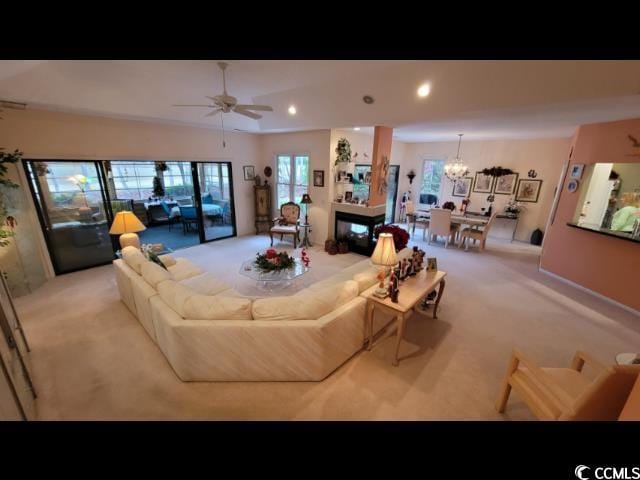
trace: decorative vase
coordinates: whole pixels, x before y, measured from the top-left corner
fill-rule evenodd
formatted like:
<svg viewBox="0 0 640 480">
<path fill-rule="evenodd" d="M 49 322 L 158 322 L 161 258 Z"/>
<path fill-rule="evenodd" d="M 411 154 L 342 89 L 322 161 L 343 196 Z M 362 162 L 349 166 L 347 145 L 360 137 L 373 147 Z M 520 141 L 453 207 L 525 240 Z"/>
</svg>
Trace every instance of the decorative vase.
<svg viewBox="0 0 640 480">
<path fill-rule="evenodd" d="M 333 245 L 334 247 L 336 243 L 335 240 L 330 239 L 325 241 L 324 251 L 328 253 Z"/>
</svg>

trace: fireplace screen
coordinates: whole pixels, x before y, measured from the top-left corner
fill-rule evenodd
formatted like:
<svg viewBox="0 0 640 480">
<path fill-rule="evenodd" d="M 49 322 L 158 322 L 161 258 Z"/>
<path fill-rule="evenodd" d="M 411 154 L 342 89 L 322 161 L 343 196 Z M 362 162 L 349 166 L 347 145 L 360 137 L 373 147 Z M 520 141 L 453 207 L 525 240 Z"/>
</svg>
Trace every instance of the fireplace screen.
<svg viewBox="0 0 640 480">
<path fill-rule="evenodd" d="M 374 233 L 375 228 L 384 224 L 384 214 L 375 217 L 371 217 L 337 212 L 336 216 L 335 231 L 335 238 L 338 240 L 345 240 L 348 242 L 350 251 L 370 256 L 375 246 Z"/>
<path fill-rule="evenodd" d="M 368 226 L 338 219 L 336 237 L 339 239 L 346 239 L 349 243 L 363 248 L 367 248 L 369 244 L 369 230 Z"/>
</svg>

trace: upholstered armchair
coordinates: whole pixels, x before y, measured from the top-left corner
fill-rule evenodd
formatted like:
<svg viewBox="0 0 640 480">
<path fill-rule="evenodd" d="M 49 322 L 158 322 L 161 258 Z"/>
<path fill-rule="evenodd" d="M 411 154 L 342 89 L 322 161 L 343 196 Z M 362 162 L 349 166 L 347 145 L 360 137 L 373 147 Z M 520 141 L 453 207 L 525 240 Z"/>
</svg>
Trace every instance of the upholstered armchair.
<svg viewBox="0 0 640 480">
<path fill-rule="evenodd" d="M 500 414 L 504 412 L 512 389 L 516 390 L 521 398 L 540 420 L 618 420 L 640 371 L 640 365 L 605 365 L 581 351 L 577 351 L 569 368 L 546 368 L 540 367 L 520 351 L 514 350 L 509 361 L 507 372 L 496 402 L 496 409 Z M 585 364 L 589 366 L 594 375 L 588 376 L 581 372 Z"/>
<path fill-rule="evenodd" d="M 300 206 L 293 202 L 287 202 L 280 206 L 280 216 L 275 218 L 273 221 L 273 225 L 270 230 L 271 246 L 273 246 L 273 234 L 280 234 L 281 241 L 285 235 L 292 235 L 294 248 L 297 248 L 297 244 L 300 240 L 299 233 Z"/>
</svg>

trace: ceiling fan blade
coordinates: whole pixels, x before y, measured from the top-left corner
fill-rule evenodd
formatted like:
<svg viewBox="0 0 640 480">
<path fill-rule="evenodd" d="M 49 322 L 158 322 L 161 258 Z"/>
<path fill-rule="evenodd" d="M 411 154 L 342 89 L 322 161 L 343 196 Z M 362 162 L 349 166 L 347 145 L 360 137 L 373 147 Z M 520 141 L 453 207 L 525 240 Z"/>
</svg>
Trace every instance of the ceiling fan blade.
<svg viewBox="0 0 640 480">
<path fill-rule="evenodd" d="M 239 109 L 235 108 L 233 111 L 241 115 L 246 116 L 253 119 L 258 119 L 262 118 L 262 116 L 258 114 L 251 112 L 247 110 Z"/>
<path fill-rule="evenodd" d="M 268 111 L 273 111 L 273 107 L 266 105 L 254 105 L 238 104 L 234 107 L 246 110 Z"/>
<path fill-rule="evenodd" d="M 223 110 L 219 108 L 216 108 L 216 109 L 209 113 L 203 116 L 208 117 L 213 116 Z"/>
<path fill-rule="evenodd" d="M 186 104 L 175 104 L 171 106 L 178 107 L 200 107 L 215 108 L 215 105 L 204 105 Z"/>
</svg>

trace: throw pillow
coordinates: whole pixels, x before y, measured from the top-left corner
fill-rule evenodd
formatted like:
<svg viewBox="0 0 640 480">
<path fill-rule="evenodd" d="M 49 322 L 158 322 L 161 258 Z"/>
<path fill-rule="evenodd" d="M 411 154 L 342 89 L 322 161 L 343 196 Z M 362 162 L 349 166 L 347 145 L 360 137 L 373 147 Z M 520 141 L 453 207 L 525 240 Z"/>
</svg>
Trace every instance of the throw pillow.
<svg viewBox="0 0 640 480">
<path fill-rule="evenodd" d="M 164 263 L 162 261 L 156 253 L 152 251 L 148 251 L 148 257 L 150 261 L 159 265 L 166 270 L 168 270 Z"/>
</svg>

